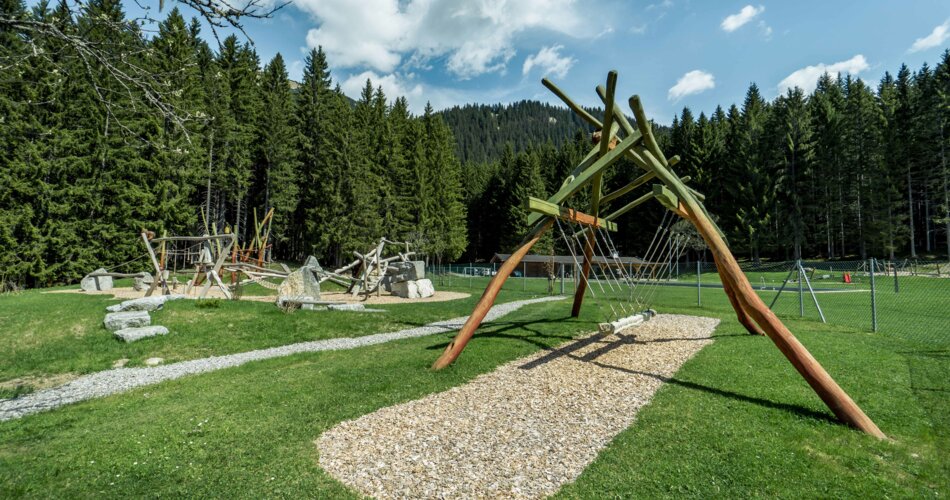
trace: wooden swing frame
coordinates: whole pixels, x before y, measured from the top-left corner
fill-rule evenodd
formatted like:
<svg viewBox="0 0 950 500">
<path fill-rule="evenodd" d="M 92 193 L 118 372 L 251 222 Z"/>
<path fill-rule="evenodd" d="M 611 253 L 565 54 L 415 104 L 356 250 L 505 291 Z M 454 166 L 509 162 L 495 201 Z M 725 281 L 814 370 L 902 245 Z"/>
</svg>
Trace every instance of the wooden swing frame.
<svg viewBox="0 0 950 500">
<path fill-rule="evenodd" d="M 492 279 L 464 325 L 431 367 L 435 370 L 443 369 L 457 359 L 494 303 L 504 283 L 528 252 L 552 225 L 556 217 L 582 224 L 592 233 L 599 226 L 606 228 L 618 217 L 652 199 L 694 225 L 712 253 L 726 294 L 740 322 L 750 334 L 768 336 L 839 420 L 864 432 L 882 439 L 887 437 L 829 374 L 757 295 L 729 249 L 722 232 L 709 216 L 703 204 L 704 196 L 689 187 L 671 168 L 679 161 L 677 157 L 667 158 L 659 147 L 638 95 L 630 96 L 628 103 L 636 122 L 636 129 L 631 125 L 615 101 L 617 72 L 609 71 L 606 86 L 597 86 L 596 90 L 605 107 L 604 118 L 602 122 L 578 105 L 547 78 L 541 82 L 595 130 L 593 148 L 565 180 L 560 189 L 546 200 L 526 200 L 532 212 L 527 219 L 533 227 Z M 603 177 L 605 170 L 622 157 L 627 157 L 644 171 L 643 175 L 611 193 L 603 193 Z M 601 211 L 608 204 L 653 180 L 658 181 L 648 193 L 601 217 Z M 588 215 L 560 206 L 570 197 L 585 188 L 591 188 L 591 203 Z M 586 289 L 586 279 L 578 282 L 572 306 L 572 316 L 579 316 Z M 590 273 L 593 248 L 588 237 L 583 254 L 582 277 Z"/>
</svg>

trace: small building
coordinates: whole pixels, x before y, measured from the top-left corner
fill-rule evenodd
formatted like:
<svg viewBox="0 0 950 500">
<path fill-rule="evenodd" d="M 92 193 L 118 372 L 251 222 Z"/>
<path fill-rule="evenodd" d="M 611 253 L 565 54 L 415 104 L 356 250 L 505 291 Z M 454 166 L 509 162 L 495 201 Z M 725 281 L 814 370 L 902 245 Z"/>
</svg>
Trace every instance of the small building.
<svg viewBox="0 0 950 500">
<path fill-rule="evenodd" d="M 575 268 L 582 265 L 582 256 L 575 257 L 570 255 L 526 255 L 516 270 L 514 275 L 532 277 L 548 277 L 548 267 L 553 262 L 555 276 L 560 276 L 563 267 L 564 276 L 570 277 L 576 273 Z M 638 257 L 623 257 L 609 258 L 594 255 L 592 259 L 592 272 L 602 276 L 609 275 L 611 268 L 617 276 L 621 266 L 628 275 L 643 272 L 645 278 L 651 278 L 657 274 L 665 263 L 646 261 Z M 496 253 L 490 262 L 499 265 L 510 258 L 512 254 L 504 254 Z"/>
</svg>

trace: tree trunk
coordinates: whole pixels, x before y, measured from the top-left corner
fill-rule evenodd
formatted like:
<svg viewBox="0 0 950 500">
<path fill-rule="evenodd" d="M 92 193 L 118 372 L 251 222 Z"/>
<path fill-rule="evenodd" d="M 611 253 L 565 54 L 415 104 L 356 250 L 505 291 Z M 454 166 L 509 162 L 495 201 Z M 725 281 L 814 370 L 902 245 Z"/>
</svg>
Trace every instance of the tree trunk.
<svg viewBox="0 0 950 500">
<path fill-rule="evenodd" d="M 908 222 L 909 226 L 910 242 L 910 254 L 911 258 L 916 258 L 916 243 L 915 239 L 913 195 L 912 184 L 912 177 L 910 167 L 908 162 L 907 179 L 908 188 L 907 192 L 908 196 L 909 218 Z"/>
</svg>

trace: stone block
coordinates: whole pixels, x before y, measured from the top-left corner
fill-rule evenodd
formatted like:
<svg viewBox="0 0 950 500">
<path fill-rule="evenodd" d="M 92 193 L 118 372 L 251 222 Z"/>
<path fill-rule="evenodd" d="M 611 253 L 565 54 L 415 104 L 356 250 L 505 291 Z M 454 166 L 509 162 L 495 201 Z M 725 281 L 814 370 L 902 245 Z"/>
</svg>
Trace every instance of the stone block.
<svg viewBox="0 0 950 500">
<path fill-rule="evenodd" d="M 114 332 L 114 336 L 126 342 L 133 342 L 145 338 L 161 335 L 167 335 L 169 332 L 165 326 L 157 326 L 135 327 L 122 329 Z"/>
<path fill-rule="evenodd" d="M 278 297 L 310 297 L 315 300 L 320 300 L 320 285 L 318 280 L 314 274 L 311 267 L 303 267 L 290 273 L 286 279 L 278 286 L 277 291 Z"/>
<path fill-rule="evenodd" d="M 81 281 L 80 286 L 83 291 L 96 291 L 109 290 L 113 288 L 113 280 L 111 276 L 96 277 L 86 276 Z M 104 268 L 100 268 L 89 274 L 105 273 L 107 272 Z"/>
<path fill-rule="evenodd" d="M 161 309 L 166 302 L 185 298 L 185 296 L 180 294 L 174 294 L 170 295 L 160 295 L 127 300 L 121 303 L 107 307 L 107 311 L 111 312 L 130 311 L 151 311 Z"/>
<path fill-rule="evenodd" d="M 114 312 L 107 314 L 104 320 L 104 325 L 108 330 L 113 332 L 124 329 L 129 328 L 146 326 L 150 326 L 150 317 L 148 311 L 123 311 L 121 312 Z"/>
</svg>

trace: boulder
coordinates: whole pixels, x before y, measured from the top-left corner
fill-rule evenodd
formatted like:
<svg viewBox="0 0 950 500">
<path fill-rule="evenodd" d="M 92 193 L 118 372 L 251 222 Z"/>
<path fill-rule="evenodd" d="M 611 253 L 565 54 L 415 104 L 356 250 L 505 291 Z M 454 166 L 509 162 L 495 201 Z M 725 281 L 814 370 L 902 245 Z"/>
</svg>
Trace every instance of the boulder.
<svg viewBox="0 0 950 500">
<path fill-rule="evenodd" d="M 135 327 L 122 329 L 114 332 L 114 336 L 126 342 L 133 342 L 144 338 L 153 337 L 159 335 L 167 335 L 169 332 L 165 326 L 157 326 Z"/>
<path fill-rule="evenodd" d="M 152 284 L 154 279 L 150 274 L 144 273 L 141 276 L 134 278 L 134 282 L 133 287 L 136 291 L 144 291 L 148 289 Z"/>
<path fill-rule="evenodd" d="M 320 300 L 320 284 L 310 267 L 303 267 L 290 273 L 284 281 L 277 287 L 277 294 L 279 298 L 309 297 L 315 300 Z"/>
<path fill-rule="evenodd" d="M 159 357 L 153 357 L 145 360 L 145 364 L 148 366 L 156 366 L 162 363 L 163 363 L 164 359 Z"/>
<path fill-rule="evenodd" d="M 406 262 L 394 262 L 389 264 L 386 270 L 386 275 L 389 279 L 389 283 L 396 283 L 404 281 L 417 280 L 425 278 L 425 265 L 424 261 L 408 261 Z"/>
<path fill-rule="evenodd" d="M 418 291 L 420 298 L 427 298 L 433 296 L 435 293 L 434 287 L 430 279 L 421 279 L 416 281 Z"/>
<path fill-rule="evenodd" d="M 435 292 L 434 287 L 430 280 L 425 279 L 413 280 L 404 281 L 392 284 L 392 293 L 400 297 L 411 299 L 426 298 L 432 296 Z"/>
<path fill-rule="evenodd" d="M 150 317 L 148 311 L 123 311 L 121 312 L 114 312 L 107 314 L 104 320 L 104 324 L 107 329 L 113 332 L 123 329 L 150 325 Z"/>
<path fill-rule="evenodd" d="M 309 255 L 304 262 L 302 267 L 307 267 L 311 268 L 316 272 L 322 272 L 323 270 L 318 261 L 313 255 Z"/>
<path fill-rule="evenodd" d="M 415 281 L 402 281 L 392 284 L 392 293 L 402 298 L 413 299 L 421 298 Z"/>
<path fill-rule="evenodd" d="M 185 296 L 180 294 L 174 294 L 170 295 L 160 295 L 127 300 L 121 303 L 107 307 L 107 311 L 111 312 L 130 311 L 151 311 L 161 309 L 166 302 L 185 298 Z"/>
<path fill-rule="evenodd" d="M 366 309 L 364 305 L 360 303 L 353 303 L 351 304 L 333 304 L 327 305 L 327 309 L 337 311 L 365 311 Z"/>
<path fill-rule="evenodd" d="M 278 307 L 285 307 L 286 304 L 291 303 L 299 303 L 302 310 L 313 310 L 316 305 L 307 302 L 317 301 L 318 299 L 311 296 L 307 296 L 279 296 L 276 302 Z"/>
<path fill-rule="evenodd" d="M 94 291 L 109 290 L 113 288 L 113 280 L 111 276 L 96 277 L 88 276 L 88 275 L 82 279 L 80 284 L 82 291 Z M 100 268 L 89 274 L 107 273 L 107 272 L 104 268 Z"/>
</svg>

